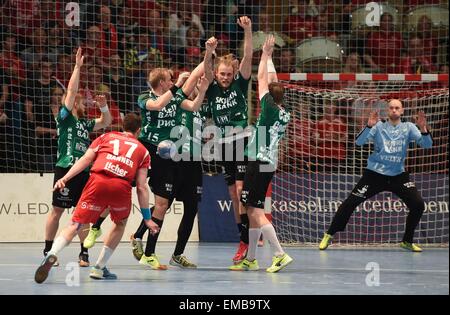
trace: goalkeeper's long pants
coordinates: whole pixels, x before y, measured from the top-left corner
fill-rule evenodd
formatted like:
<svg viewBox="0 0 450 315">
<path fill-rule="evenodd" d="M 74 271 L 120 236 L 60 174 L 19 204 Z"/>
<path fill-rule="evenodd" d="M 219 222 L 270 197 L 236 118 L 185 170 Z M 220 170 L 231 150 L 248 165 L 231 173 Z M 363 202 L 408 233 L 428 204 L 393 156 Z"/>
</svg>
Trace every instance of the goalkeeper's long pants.
<svg viewBox="0 0 450 315">
<path fill-rule="evenodd" d="M 407 218 L 403 241 L 412 243 L 415 230 L 425 209 L 424 202 L 413 182 L 409 179 L 409 174 L 405 172 L 396 176 L 388 176 L 377 173 L 370 170 L 366 169 L 361 178 L 348 197 L 339 207 L 328 230 L 328 234 L 333 235 L 337 232 L 344 230 L 352 214 L 358 205 L 380 192 L 387 191 L 394 193 L 405 203 L 409 210 Z M 361 211 L 393 211 L 392 203 L 388 204 L 387 210 L 385 201 L 381 203 L 382 209 L 377 209 L 364 207 Z"/>
</svg>

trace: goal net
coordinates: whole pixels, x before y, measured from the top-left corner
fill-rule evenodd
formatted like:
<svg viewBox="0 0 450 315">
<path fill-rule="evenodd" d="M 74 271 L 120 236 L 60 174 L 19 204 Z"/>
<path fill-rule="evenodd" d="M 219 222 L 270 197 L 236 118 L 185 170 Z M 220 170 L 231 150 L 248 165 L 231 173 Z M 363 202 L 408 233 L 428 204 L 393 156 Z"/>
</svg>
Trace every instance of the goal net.
<svg viewBox="0 0 450 315">
<path fill-rule="evenodd" d="M 286 106 L 292 109 L 292 117 L 280 155 L 278 171 L 273 180 L 272 193 L 272 213 L 274 225 L 283 243 L 318 243 L 327 230 L 338 207 L 347 197 L 361 176 L 373 147 L 369 145 L 359 147 L 355 145 L 355 137 L 365 125 L 370 111 L 379 109 L 381 118 L 387 118 L 386 107 L 388 99 L 396 98 L 401 100 L 405 109 L 404 120 L 415 122 L 417 111 L 424 111 L 433 137 L 433 148 L 422 149 L 414 145 L 409 149 L 406 168 L 425 201 L 425 211 L 415 234 L 415 240 L 422 244 L 448 244 L 449 229 L 448 222 L 449 183 L 448 178 L 448 88 L 436 82 L 428 83 L 409 81 L 344 81 L 345 75 L 329 75 L 339 82 L 309 82 L 292 81 L 286 82 L 287 92 L 285 98 Z M 395 194 L 385 192 L 371 198 L 359 206 L 351 218 L 345 231 L 336 234 L 334 241 L 340 244 L 380 244 L 397 243 L 402 239 L 408 210 Z M 302 74 L 294 74 L 292 78 L 301 78 Z M 367 79 L 370 75 L 361 75 Z"/>
</svg>

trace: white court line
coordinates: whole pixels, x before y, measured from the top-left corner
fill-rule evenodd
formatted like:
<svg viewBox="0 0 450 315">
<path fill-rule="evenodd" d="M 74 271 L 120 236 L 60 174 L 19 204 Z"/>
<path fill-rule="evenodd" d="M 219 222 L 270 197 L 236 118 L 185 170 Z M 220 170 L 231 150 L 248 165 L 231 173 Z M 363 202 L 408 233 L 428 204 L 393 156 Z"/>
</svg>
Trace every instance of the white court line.
<svg viewBox="0 0 450 315">
<path fill-rule="evenodd" d="M 330 283 L 326 282 L 311 282 L 311 284 L 323 285 L 327 285 Z"/>
<path fill-rule="evenodd" d="M 425 286 L 428 284 L 422 283 L 407 283 L 408 286 Z"/>
<path fill-rule="evenodd" d="M 246 281 L 247 283 L 254 284 L 261 284 L 265 282 L 261 281 L 257 281 L 249 280 L 251 281 Z"/>
<path fill-rule="evenodd" d="M 427 270 L 422 270 L 402 269 L 382 269 L 381 267 L 380 272 L 390 271 L 388 272 L 410 272 L 431 273 L 443 273 L 448 274 L 450 270 L 435 270 L 431 269 Z M 366 270 L 361 268 L 302 268 L 300 269 L 306 271 L 310 270 L 341 271 L 355 271 L 366 272 Z"/>
<path fill-rule="evenodd" d="M 281 284 L 298 284 L 295 282 L 278 282 Z"/>
<path fill-rule="evenodd" d="M 342 284 L 347 285 L 360 285 L 363 283 L 347 283 L 345 282 Z"/>
</svg>

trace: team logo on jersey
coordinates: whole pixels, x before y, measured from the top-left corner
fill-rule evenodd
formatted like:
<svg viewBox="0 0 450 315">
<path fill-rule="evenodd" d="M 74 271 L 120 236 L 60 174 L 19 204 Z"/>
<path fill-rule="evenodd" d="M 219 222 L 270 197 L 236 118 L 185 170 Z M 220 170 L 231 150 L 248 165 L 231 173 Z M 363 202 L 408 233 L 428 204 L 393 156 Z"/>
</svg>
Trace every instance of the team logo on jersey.
<svg viewBox="0 0 450 315">
<path fill-rule="evenodd" d="M 63 196 L 67 197 L 69 195 L 70 189 L 66 187 L 61 190 L 63 191 L 60 191 L 60 194 Z"/>
<path fill-rule="evenodd" d="M 88 205 L 86 202 L 82 202 L 81 205 L 81 209 L 86 209 Z"/>
<path fill-rule="evenodd" d="M 415 184 L 412 182 L 408 182 L 403 184 L 406 188 L 411 188 L 415 187 Z"/>
<path fill-rule="evenodd" d="M 365 194 L 367 191 L 369 187 L 369 185 L 365 185 L 360 189 L 356 189 L 356 192 L 352 192 L 353 195 L 363 198 L 365 198 Z"/>
</svg>

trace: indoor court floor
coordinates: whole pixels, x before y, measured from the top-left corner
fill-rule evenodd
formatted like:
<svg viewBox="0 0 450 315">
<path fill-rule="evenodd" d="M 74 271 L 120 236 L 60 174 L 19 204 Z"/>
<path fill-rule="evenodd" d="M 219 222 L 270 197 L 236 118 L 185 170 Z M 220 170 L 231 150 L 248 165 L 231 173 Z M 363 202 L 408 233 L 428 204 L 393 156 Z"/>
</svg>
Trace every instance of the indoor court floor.
<svg viewBox="0 0 450 315">
<path fill-rule="evenodd" d="M 328 250 L 323 252 L 311 247 L 287 247 L 286 251 L 294 258 L 294 262 L 285 269 L 276 274 L 266 273 L 263 267 L 268 267 L 271 259 L 268 245 L 258 249 L 258 259 L 261 270 L 256 272 L 232 272 L 227 269 L 235 250 L 236 244 L 226 243 L 189 243 L 185 253 L 191 260 L 199 265 L 198 270 L 184 270 L 170 266 L 168 271 L 155 271 L 147 269 L 136 261 L 132 255 L 129 244 L 121 243 L 111 259 L 108 268 L 119 277 L 115 281 L 89 279 L 89 268 L 75 268 L 80 244 L 74 243 L 60 253 L 59 258 L 61 266 L 53 268 L 46 282 L 39 284 L 34 283 L 34 273 L 42 259 L 42 244 L 32 243 L 0 243 L 0 294 L 96 294 L 133 294 L 184 295 L 245 295 L 275 295 L 376 294 L 389 295 L 406 294 L 449 295 L 449 248 L 425 248 L 423 253 L 411 253 L 398 248 L 344 248 L 331 246 Z M 175 244 L 161 242 L 156 249 L 162 263 L 168 264 Z M 91 264 L 95 262 L 102 244 L 98 243 L 90 252 Z"/>
</svg>

